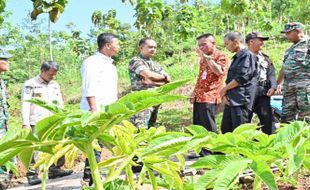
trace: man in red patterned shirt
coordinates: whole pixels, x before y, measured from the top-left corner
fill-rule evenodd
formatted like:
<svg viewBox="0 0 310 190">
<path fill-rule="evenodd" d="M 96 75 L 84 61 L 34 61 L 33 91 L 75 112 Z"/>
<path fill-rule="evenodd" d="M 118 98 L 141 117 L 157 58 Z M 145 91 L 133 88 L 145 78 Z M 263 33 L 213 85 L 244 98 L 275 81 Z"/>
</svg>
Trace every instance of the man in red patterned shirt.
<svg viewBox="0 0 310 190">
<path fill-rule="evenodd" d="M 210 32 L 197 37 L 198 44 L 198 48 L 195 49 L 200 59 L 200 69 L 195 88 L 190 99 L 191 103 L 193 103 L 193 123 L 196 125 L 201 125 L 205 127 L 208 131 L 217 132 L 215 120 L 217 106 L 221 103 L 221 97 L 219 92 L 223 87 L 224 80 L 228 65 L 228 60 L 227 56 L 216 48 L 216 44 L 214 36 Z"/>
</svg>

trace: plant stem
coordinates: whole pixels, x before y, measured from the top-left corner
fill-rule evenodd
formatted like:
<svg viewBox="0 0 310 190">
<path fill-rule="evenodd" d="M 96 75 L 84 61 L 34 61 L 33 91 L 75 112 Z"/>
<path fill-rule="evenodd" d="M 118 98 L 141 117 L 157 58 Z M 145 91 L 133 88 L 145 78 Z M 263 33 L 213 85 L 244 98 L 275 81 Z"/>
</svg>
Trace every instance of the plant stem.
<svg viewBox="0 0 310 190">
<path fill-rule="evenodd" d="M 101 179 L 101 174 L 100 176 L 98 164 L 95 155 L 94 150 L 90 142 L 88 145 L 87 151 L 87 155 L 90 166 L 92 178 L 95 185 L 95 189 L 98 190 L 103 190 L 103 183 Z"/>
<path fill-rule="evenodd" d="M 41 186 L 41 190 L 45 190 L 46 188 L 46 181 L 48 177 L 48 172 L 49 166 L 48 168 L 45 164 L 44 166 L 43 173 Z"/>
</svg>

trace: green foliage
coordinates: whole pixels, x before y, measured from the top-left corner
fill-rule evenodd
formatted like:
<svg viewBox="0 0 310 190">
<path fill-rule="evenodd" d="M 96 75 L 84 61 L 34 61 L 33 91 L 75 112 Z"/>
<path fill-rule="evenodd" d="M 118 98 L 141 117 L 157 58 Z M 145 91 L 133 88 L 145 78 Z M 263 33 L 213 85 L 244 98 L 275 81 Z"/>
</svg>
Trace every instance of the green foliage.
<svg viewBox="0 0 310 190">
<path fill-rule="evenodd" d="M 239 176 L 244 170 L 249 169 L 253 170 L 255 177 L 255 185 L 257 189 L 260 189 L 260 181 L 272 189 L 278 189 L 276 181 L 279 177 L 286 178 L 295 175 L 303 166 L 308 164 L 306 157 L 307 144 L 309 143 L 309 131 L 310 127 L 307 123 L 297 121 L 283 127 L 275 134 L 269 136 L 258 130 L 256 125 L 250 124 L 241 125 L 231 133 L 206 135 L 211 138 L 205 138 L 205 135 L 199 135 L 204 128 L 192 126 L 187 129 L 194 135 L 196 140 L 184 146 L 192 146 L 206 147 L 212 151 L 225 153 L 222 155 L 213 155 L 202 158 L 195 162 L 191 167 L 198 168 L 203 168 L 210 169 L 196 181 L 196 189 L 212 188 L 217 189 L 229 189 L 236 183 Z M 281 172 L 279 176 L 271 171 L 272 166 L 279 166 L 284 164 L 288 160 L 284 170 L 280 169 Z M 206 131 L 205 133 L 210 133 Z M 196 139 L 201 139 L 200 141 Z"/>
<path fill-rule="evenodd" d="M 139 91 L 123 97 L 114 103 L 101 108 L 100 112 L 92 113 L 88 112 L 74 111 L 59 108 L 57 105 L 49 104 L 43 102 L 37 99 L 32 99 L 31 103 L 42 106 L 55 114 L 38 122 L 34 134 L 28 129 L 21 129 L 17 131 L 9 131 L 4 137 L 1 142 L 0 151 L 0 165 L 2 165 L 19 153 L 22 161 L 27 168 L 34 151 L 44 152 L 43 159 L 39 160 L 37 165 L 43 165 L 43 179 L 42 188 L 45 188 L 48 169 L 50 165 L 58 160 L 62 156 L 75 147 L 86 154 L 90 162 L 90 166 L 95 184 L 96 189 L 102 189 L 102 185 L 97 163 L 94 154 L 94 150 L 97 140 L 110 144 L 112 138 L 105 138 L 110 136 L 107 132 L 115 125 L 143 110 L 149 107 L 183 98 L 182 96 L 167 94 L 171 91 L 187 82 L 189 80 L 181 80 L 163 86 L 159 88 L 153 89 L 146 91 Z M 115 172 L 108 175 L 107 182 L 116 179 L 125 168 L 127 173 L 131 171 L 128 165 L 136 154 L 133 150 L 134 143 L 128 144 L 131 138 L 129 134 L 124 133 L 126 128 L 122 130 L 113 131 L 116 138 L 114 145 L 119 145 L 121 151 L 128 154 L 122 158 L 123 162 Z M 152 145 L 153 148 L 148 150 L 159 150 L 166 154 L 170 153 L 165 150 L 165 146 L 159 145 L 158 142 Z M 160 170 L 160 166 L 149 167 L 148 169 Z M 129 132 L 138 131 L 132 126 Z M 141 152 L 142 155 L 150 155 L 150 152 Z M 180 142 L 173 141 L 171 144 L 180 145 Z M 153 134 L 157 135 L 153 128 Z M 170 166 L 176 168 L 176 165 Z M 164 170 L 161 172 L 170 172 Z M 75 152 L 70 154 L 76 155 Z M 143 141 L 147 139 L 139 139 Z M 169 173 L 171 177 L 173 173 Z M 125 138 L 129 141 L 124 141 Z M 145 138 L 144 134 L 142 137 Z"/>
</svg>

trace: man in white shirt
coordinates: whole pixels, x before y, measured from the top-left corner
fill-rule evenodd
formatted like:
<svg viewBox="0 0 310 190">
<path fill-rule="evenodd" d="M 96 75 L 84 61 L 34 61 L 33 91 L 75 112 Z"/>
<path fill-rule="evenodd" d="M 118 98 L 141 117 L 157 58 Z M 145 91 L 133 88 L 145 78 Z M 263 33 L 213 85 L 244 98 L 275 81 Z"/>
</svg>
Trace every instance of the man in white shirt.
<svg viewBox="0 0 310 190">
<path fill-rule="evenodd" d="M 59 84 L 53 80 L 57 73 L 59 69 L 59 67 L 57 63 L 53 61 L 46 61 L 41 66 L 41 73 L 37 76 L 31 79 L 27 80 L 24 84 L 22 88 L 22 116 L 23 128 L 28 128 L 34 131 L 36 123 L 41 120 L 52 115 L 52 113 L 44 108 L 30 103 L 25 101 L 34 98 L 38 98 L 48 102 L 56 104 L 63 108 L 64 104 L 62 97 Z M 64 165 L 65 161 L 63 156 L 59 160 L 56 166 L 54 165 L 51 166 L 49 172 L 49 178 L 54 178 L 69 175 L 72 173 L 72 170 L 63 170 L 59 168 Z M 28 170 L 27 174 L 28 184 L 33 185 L 40 183 L 41 181 L 38 177 L 37 172 L 32 170 Z M 32 163 L 36 162 L 33 158 Z"/>
<path fill-rule="evenodd" d="M 97 37 L 98 50 L 95 54 L 87 58 L 83 63 L 81 68 L 82 82 L 82 97 L 80 106 L 81 110 L 96 112 L 100 110 L 102 106 L 109 105 L 117 100 L 117 92 L 118 94 L 117 83 L 118 78 L 117 75 L 117 70 L 112 58 L 111 57 L 115 55 L 119 52 L 120 48 L 118 40 L 116 36 L 110 33 L 102 33 Z M 88 160 L 86 159 L 85 167 L 84 172 L 83 181 L 89 183 L 91 186 L 93 182 L 91 177 L 91 173 Z M 100 160 L 100 152 L 95 151 L 97 162 L 101 161 Z"/>
</svg>

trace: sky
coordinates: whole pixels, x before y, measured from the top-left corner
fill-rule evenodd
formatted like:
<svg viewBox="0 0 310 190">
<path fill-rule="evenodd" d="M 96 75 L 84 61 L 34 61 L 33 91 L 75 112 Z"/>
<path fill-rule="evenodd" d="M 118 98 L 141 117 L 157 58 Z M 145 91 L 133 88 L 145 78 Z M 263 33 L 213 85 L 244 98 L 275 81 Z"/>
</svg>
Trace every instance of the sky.
<svg viewBox="0 0 310 190">
<path fill-rule="evenodd" d="M 91 16 L 94 11 L 99 10 L 105 13 L 109 10 L 113 8 L 117 10 L 117 18 L 122 21 L 120 22 L 133 24 L 135 19 L 134 18 L 134 7 L 130 5 L 130 3 L 125 4 L 120 0 L 69 0 L 66 6 L 64 12 L 60 16 L 59 20 L 54 24 L 52 24 L 52 30 L 67 30 L 66 26 L 69 22 L 73 22 L 76 26 L 76 29 L 81 31 L 85 36 L 93 25 L 91 21 Z M 32 0 L 7 0 L 6 7 L 6 11 L 10 11 L 12 14 L 9 19 L 15 24 L 21 25 L 28 16 L 32 9 Z M 48 19 L 47 14 L 41 14 L 37 18 Z"/>
</svg>

